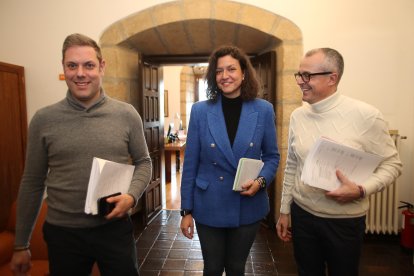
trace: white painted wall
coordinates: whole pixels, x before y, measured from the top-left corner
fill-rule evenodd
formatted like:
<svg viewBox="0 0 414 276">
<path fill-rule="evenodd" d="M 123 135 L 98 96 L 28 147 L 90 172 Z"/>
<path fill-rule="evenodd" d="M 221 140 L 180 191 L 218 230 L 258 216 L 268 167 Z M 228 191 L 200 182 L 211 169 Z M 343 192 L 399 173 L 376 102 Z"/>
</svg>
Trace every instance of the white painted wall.
<svg viewBox="0 0 414 276">
<path fill-rule="evenodd" d="M 412 82 L 414 74 L 414 36 L 412 28 L 414 24 L 414 0 L 363 0 L 334 1 L 330 0 L 239 0 L 238 2 L 254 5 L 285 17 L 297 25 L 303 32 L 304 50 L 326 46 L 338 49 L 345 57 L 345 73 L 339 89 L 345 94 L 369 102 L 380 109 L 389 123 L 390 128 L 399 129 L 401 134 L 409 137 L 401 143 L 401 158 L 405 167 L 404 173 L 400 179 L 402 200 L 414 202 L 414 189 L 412 183 L 414 176 L 414 90 Z M 156 0 L 137 1 L 125 0 L 91 0 L 87 1 L 79 0 L 66 1 L 46 0 L 31 1 L 19 0 L 0 0 L 0 61 L 25 66 L 28 116 L 30 120 L 36 110 L 59 100 L 65 96 L 66 84 L 58 79 L 58 74 L 62 72 L 61 65 L 61 46 L 64 38 L 70 33 L 81 32 L 97 40 L 107 27 L 117 21 L 146 8 L 170 1 Z"/>
</svg>

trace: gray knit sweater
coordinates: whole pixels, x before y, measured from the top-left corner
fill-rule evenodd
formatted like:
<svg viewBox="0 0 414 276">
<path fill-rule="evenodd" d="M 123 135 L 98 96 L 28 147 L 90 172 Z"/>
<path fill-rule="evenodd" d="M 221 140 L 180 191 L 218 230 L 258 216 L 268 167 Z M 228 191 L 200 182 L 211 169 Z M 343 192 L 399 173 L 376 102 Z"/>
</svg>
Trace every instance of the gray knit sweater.
<svg viewBox="0 0 414 276">
<path fill-rule="evenodd" d="M 19 191 L 16 230 L 15 246 L 23 246 L 28 245 L 35 220 L 46 188 L 48 211 L 46 219 L 51 224 L 68 227 L 92 227 L 108 223 L 106 219 L 100 217 L 85 214 L 84 209 L 87 189 L 93 158 L 96 157 L 126 164 L 132 160 L 135 170 L 128 193 L 133 195 L 136 203 L 150 181 L 152 168 L 151 161 L 144 136 L 141 118 L 132 105 L 106 97 L 102 90 L 100 99 L 89 108 L 85 108 L 76 101 L 68 91 L 66 98 L 57 103 L 39 110 L 30 121 L 27 152 L 25 168 Z"/>
</svg>

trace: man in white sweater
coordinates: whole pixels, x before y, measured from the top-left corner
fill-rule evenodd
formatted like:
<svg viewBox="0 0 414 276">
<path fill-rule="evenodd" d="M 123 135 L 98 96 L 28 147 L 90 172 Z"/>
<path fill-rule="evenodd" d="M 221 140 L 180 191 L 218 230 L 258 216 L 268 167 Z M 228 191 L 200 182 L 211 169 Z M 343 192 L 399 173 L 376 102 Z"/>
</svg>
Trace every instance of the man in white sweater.
<svg viewBox="0 0 414 276">
<path fill-rule="evenodd" d="M 281 205 L 281 214 L 276 227 L 278 235 L 283 241 L 293 240 L 294 252 L 299 275 L 325 275 L 326 270 L 331 275 L 358 275 L 360 252 L 365 230 L 365 216 L 369 206 L 368 196 L 382 190 L 393 182 L 401 173 L 402 166 L 394 143 L 389 134 L 386 123 L 381 113 L 374 107 L 340 94 L 337 89 L 344 67 L 343 57 L 336 50 L 328 48 L 320 48 L 308 51 L 300 63 L 299 72 L 295 74 L 296 81 L 302 90 L 304 105 L 293 112 L 290 119 L 288 154 L 283 185 Z M 341 171 L 337 170 L 336 175 L 341 184 L 339 188 L 330 192 L 307 185 L 301 181 L 301 175 L 305 160 L 315 141 L 322 136 L 327 137 L 340 143 L 381 156 L 383 160 L 369 178 L 362 183 L 355 183 L 346 177 Z M 288 227 L 290 214 L 292 229 Z"/>
</svg>

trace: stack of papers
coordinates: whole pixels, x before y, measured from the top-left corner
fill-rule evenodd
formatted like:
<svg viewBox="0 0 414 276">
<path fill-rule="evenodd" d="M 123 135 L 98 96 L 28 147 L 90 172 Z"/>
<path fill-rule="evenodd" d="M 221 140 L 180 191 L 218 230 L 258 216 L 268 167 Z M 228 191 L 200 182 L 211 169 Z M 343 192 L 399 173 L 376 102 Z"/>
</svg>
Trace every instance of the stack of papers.
<svg viewBox="0 0 414 276">
<path fill-rule="evenodd" d="M 244 190 L 240 187 L 244 184 L 249 180 L 253 180 L 257 178 L 264 164 L 261 160 L 252 159 L 248 158 L 241 158 L 239 161 L 237 169 L 236 175 L 233 186 L 233 190 L 236 191 L 240 191 Z"/>
<path fill-rule="evenodd" d="M 344 145 L 343 145 L 324 137 L 322 137 L 317 140 L 306 158 L 301 177 L 301 181 L 308 185 L 330 191 L 337 189 L 341 185 L 336 175 L 336 169 L 340 170 L 344 175 L 352 181 L 358 184 L 362 184 L 375 170 L 382 160 L 382 157 L 374 154 L 369 153 Z"/>
<path fill-rule="evenodd" d="M 94 215 L 98 214 L 98 209 L 97 202 L 99 198 L 119 192 L 122 194 L 127 193 L 132 180 L 132 177 L 134 172 L 135 166 L 126 164 L 122 164 L 98 158 L 94 157 L 89 181 L 87 195 L 84 209 L 85 213 Z"/>
</svg>

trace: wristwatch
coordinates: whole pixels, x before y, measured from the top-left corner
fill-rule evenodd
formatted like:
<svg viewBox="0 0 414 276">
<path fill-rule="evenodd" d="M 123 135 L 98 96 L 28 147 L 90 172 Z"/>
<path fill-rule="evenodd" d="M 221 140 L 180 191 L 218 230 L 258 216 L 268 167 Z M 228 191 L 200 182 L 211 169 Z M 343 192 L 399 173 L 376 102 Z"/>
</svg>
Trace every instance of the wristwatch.
<svg viewBox="0 0 414 276">
<path fill-rule="evenodd" d="M 255 180 L 258 181 L 259 185 L 260 185 L 260 189 L 262 189 L 266 188 L 266 179 L 262 176 L 257 177 Z"/>
<path fill-rule="evenodd" d="M 183 217 L 187 215 L 192 213 L 192 210 L 184 209 L 183 208 L 180 212 L 180 215 Z"/>
</svg>

